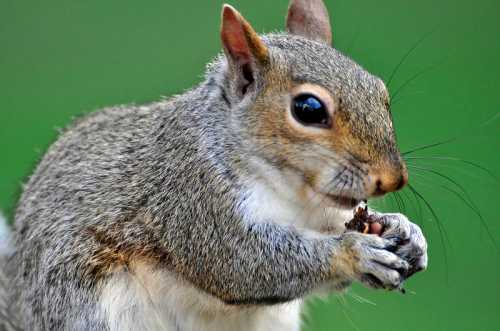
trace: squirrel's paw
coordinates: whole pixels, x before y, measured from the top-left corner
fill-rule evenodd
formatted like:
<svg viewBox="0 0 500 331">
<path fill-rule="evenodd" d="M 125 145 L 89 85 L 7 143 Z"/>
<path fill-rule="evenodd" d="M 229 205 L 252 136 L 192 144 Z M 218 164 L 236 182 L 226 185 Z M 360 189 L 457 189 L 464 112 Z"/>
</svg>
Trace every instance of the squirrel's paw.
<svg viewBox="0 0 500 331">
<path fill-rule="evenodd" d="M 334 265 L 348 276 L 372 288 L 399 289 L 411 267 L 410 264 L 395 253 L 398 248 L 397 242 L 394 238 L 388 239 L 382 238 L 376 235 L 353 232 L 345 232 L 340 238 L 341 253 L 337 255 Z"/>
<path fill-rule="evenodd" d="M 409 221 L 406 216 L 399 214 L 381 214 L 379 221 L 383 226 L 382 238 L 396 241 L 397 247 L 395 254 L 402 258 L 410 264 L 410 267 L 404 277 L 407 278 L 415 273 L 426 269 L 428 260 L 427 253 L 427 242 L 419 226 Z"/>
</svg>

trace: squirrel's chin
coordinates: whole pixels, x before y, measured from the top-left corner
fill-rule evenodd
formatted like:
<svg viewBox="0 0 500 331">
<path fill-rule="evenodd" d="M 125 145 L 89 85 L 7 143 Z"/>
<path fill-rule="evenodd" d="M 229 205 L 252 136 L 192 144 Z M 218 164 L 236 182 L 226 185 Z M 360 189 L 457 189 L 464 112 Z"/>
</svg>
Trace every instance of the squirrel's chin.
<svg viewBox="0 0 500 331">
<path fill-rule="evenodd" d="M 324 194 L 333 204 L 336 207 L 340 209 L 351 210 L 353 209 L 360 204 L 363 200 L 354 198 L 348 196 L 344 196 L 332 194 Z"/>
</svg>

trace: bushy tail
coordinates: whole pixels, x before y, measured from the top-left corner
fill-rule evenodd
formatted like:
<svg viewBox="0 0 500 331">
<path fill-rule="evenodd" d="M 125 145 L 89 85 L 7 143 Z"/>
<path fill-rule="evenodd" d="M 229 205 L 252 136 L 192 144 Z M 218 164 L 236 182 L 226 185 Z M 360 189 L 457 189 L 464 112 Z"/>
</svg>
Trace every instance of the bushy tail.
<svg viewBox="0 0 500 331">
<path fill-rule="evenodd" d="M 20 324 L 16 317 L 18 312 L 15 309 L 12 304 L 8 299 L 7 289 L 9 288 L 9 280 L 5 272 L 7 257 L 12 251 L 12 248 L 10 244 L 10 229 L 6 219 L 0 211 L 0 331 L 21 331 Z"/>
<path fill-rule="evenodd" d="M 0 211 L 0 255 L 6 255 L 10 250 L 9 239 L 10 241 L 10 230 L 6 219 Z"/>
</svg>

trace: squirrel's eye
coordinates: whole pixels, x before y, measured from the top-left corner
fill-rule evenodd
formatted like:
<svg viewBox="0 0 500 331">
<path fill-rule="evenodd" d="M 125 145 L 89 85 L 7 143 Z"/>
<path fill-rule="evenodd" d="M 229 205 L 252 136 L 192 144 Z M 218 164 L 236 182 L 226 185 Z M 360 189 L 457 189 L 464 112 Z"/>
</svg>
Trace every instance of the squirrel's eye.
<svg viewBox="0 0 500 331">
<path fill-rule="evenodd" d="M 326 108 L 322 102 L 316 97 L 310 94 L 302 94 L 295 97 L 292 103 L 292 114 L 295 119 L 302 124 L 308 126 L 314 126 L 319 127 L 326 128 L 330 126 L 330 117 L 328 112 Z"/>
</svg>

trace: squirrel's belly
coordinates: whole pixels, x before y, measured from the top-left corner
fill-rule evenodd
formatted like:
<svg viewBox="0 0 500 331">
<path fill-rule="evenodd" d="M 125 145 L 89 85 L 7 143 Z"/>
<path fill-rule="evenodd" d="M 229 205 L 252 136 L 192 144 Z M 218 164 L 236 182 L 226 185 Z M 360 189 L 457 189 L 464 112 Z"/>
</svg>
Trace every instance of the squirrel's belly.
<svg viewBox="0 0 500 331">
<path fill-rule="evenodd" d="M 157 330 L 162 331 L 231 331 L 235 330 L 244 331 L 298 331 L 300 327 L 300 300 L 280 305 L 252 307 L 229 306 L 210 296 L 181 280 L 169 271 L 153 271 L 147 264 L 138 264 L 129 272 L 123 272 L 117 273 L 106 282 L 101 295 L 100 303 L 109 325 L 111 331 Z"/>
</svg>

